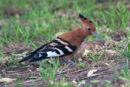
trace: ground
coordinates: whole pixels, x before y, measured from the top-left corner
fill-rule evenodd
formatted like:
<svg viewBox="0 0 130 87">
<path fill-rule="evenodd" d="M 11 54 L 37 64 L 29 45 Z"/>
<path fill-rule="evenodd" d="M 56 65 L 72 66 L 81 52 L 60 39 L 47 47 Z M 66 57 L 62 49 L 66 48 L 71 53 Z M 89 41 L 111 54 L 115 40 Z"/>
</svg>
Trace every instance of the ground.
<svg viewBox="0 0 130 87">
<path fill-rule="evenodd" d="M 1 9 L 0 18 L 1 18 L 0 23 L 0 40 L 1 50 L 0 58 L 1 56 L 0 65 L 0 87 L 12 87 L 16 86 L 21 87 L 21 86 L 26 87 L 31 87 L 29 86 L 35 87 L 39 86 L 40 87 L 129 87 L 130 75 L 129 68 L 130 62 L 129 64 L 130 52 L 130 30 L 129 23 L 130 10 L 129 1 L 127 0 L 124 1 L 118 0 L 113 1 L 109 0 L 83 1 L 85 0 L 60 1 L 54 2 L 50 0 L 46 1 L 42 1 L 40 0 L 36 1 L 32 0 L 22 1 L 17 1 L 13 0 L 9 2 L 2 0 L 0 5 Z M 74 66 L 67 64 L 62 59 L 58 58 L 47 60 L 40 61 L 35 63 L 29 63 L 27 62 L 19 64 L 18 61 L 24 57 L 30 52 L 34 50 L 38 47 L 50 41 L 56 37 L 61 34 L 75 29 L 81 27 L 81 23 L 78 17 L 78 13 L 87 14 L 88 18 L 91 19 L 97 28 L 97 32 L 104 42 L 106 46 L 103 46 L 101 42 L 94 36 L 88 38 L 83 42 L 78 51 L 72 59 L 77 64 Z"/>
</svg>

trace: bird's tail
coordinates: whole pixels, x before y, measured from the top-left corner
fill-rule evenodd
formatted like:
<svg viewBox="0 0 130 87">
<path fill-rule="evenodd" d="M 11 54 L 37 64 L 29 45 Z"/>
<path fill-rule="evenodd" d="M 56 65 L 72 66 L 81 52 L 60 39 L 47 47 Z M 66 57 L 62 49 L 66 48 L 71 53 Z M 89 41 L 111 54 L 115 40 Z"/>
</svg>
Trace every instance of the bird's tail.
<svg viewBox="0 0 130 87">
<path fill-rule="evenodd" d="M 41 61 L 43 59 L 50 59 L 48 58 L 34 58 L 34 55 L 32 54 L 30 55 L 29 55 L 19 61 L 19 63 L 23 62 L 27 60 L 32 59 L 28 62 L 32 62 Z"/>
<path fill-rule="evenodd" d="M 27 56 L 19 61 L 20 64 L 22 62 L 28 60 L 35 57 L 33 56 L 35 55 L 31 54 Z"/>
</svg>

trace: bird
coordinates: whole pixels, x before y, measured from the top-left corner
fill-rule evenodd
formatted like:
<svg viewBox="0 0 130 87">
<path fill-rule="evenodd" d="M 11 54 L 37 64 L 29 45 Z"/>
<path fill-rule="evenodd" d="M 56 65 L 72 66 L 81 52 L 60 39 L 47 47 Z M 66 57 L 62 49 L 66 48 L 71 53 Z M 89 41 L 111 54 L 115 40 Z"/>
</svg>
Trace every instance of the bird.
<svg viewBox="0 0 130 87">
<path fill-rule="evenodd" d="M 94 35 L 101 41 L 104 46 L 104 42 L 101 39 L 96 32 L 96 28 L 93 22 L 88 19 L 82 15 L 80 14 L 79 13 L 79 17 L 82 23 L 82 27 L 80 28 L 75 29 L 77 30 L 70 31 L 59 36 L 53 40 L 41 46 L 34 51 L 30 53 L 25 57 L 19 61 L 19 63 L 29 60 L 29 62 L 34 62 L 44 60 L 42 59 L 56 58 L 60 57 L 64 59 L 66 61 L 64 62 L 70 63 L 75 65 L 76 64 L 73 60 L 72 62 L 71 60 L 74 55 L 78 50 L 80 46 L 86 37 L 88 37 Z"/>
</svg>

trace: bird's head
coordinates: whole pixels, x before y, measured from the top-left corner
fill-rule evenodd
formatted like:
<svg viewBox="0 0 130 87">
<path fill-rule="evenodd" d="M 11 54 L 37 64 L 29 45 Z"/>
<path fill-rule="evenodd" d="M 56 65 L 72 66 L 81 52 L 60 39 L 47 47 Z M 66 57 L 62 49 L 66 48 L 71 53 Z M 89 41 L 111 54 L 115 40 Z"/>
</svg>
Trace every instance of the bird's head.
<svg viewBox="0 0 130 87">
<path fill-rule="evenodd" d="M 96 28 L 92 21 L 88 20 L 87 18 L 80 14 L 79 13 L 79 17 L 82 22 L 83 26 L 82 25 L 82 29 L 84 29 L 84 31 L 86 34 L 86 36 L 90 36 L 95 35 L 102 43 L 104 46 L 104 43 L 101 39 L 96 32 Z"/>
</svg>

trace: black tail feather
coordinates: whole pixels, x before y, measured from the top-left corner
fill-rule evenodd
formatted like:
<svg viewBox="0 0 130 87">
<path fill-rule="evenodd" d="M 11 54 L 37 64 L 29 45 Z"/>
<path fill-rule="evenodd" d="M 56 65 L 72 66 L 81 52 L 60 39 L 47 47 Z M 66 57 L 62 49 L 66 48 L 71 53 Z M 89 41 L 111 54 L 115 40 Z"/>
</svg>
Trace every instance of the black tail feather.
<svg viewBox="0 0 130 87">
<path fill-rule="evenodd" d="M 34 56 L 32 53 L 31 55 L 29 55 L 19 61 L 20 64 L 22 62 L 28 60 L 35 57 Z"/>
</svg>

